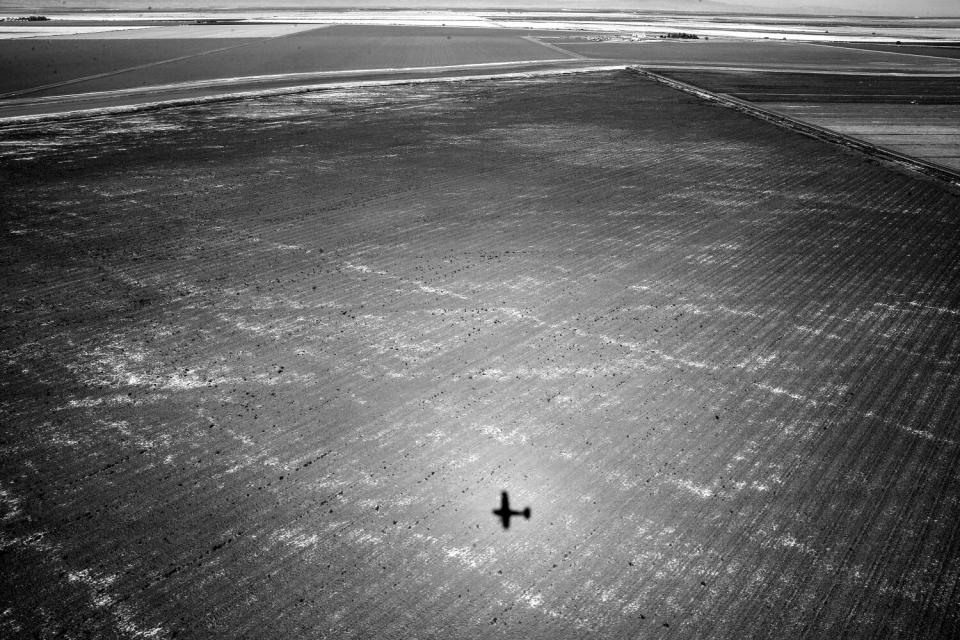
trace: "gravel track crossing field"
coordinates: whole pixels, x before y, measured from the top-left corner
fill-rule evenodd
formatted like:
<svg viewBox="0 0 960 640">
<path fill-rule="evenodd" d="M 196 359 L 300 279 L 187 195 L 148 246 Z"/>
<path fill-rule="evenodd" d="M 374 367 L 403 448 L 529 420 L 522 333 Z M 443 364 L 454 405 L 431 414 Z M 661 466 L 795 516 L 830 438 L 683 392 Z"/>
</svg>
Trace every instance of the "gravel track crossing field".
<svg viewBox="0 0 960 640">
<path fill-rule="evenodd" d="M 363 88 L 0 128 L 2 363 L 0 382 L 1 635 L 77 637 L 532 638 L 957 637 L 960 619 L 960 197 L 943 184 L 908 174 L 623 72 L 520 80 Z M 503 489 L 533 516 L 504 531 L 492 513 Z"/>
</svg>

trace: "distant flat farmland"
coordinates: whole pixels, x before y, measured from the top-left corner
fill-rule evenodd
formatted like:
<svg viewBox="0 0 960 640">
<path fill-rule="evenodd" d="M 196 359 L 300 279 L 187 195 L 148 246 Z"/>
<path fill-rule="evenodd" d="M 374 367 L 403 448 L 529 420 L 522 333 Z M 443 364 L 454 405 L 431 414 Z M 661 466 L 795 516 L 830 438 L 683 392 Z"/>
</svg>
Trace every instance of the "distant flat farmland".
<svg viewBox="0 0 960 640">
<path fill-rule="evenodd" d="M 29 38 L 31 39 L 0 40 L 0 66 L 4 71 L 0 76 L 0 93 L 11 93 L 99 74 L 116 72 L 127 68 L 156 63 L 184 56 L 193 56 L 221 48 L 248 45 L 259 40 L 255 38 L 225 39 L 99 39 Z"/>
<path fill-rule="evenodd" d="M 689 71 L 664 69 L 664 73 L 669 76 L 715 92 L 724 93 L 755 102 L 780 102 L 788 100 L 804 102 L 874 102 L 960 104 L 960 76 L 915 76 L 788 73 L 766 73 L 731 71 Z"/>
<path fill-rule="evenodd" d="M 802 67 L 828 69 L 902 70 L 907 71 L 921 68 L 926 71 L 943 70 L 960 70 L 960 62 L 947 59 L 939 60 L 923 57 L 915 59 L 886 52 L 839 48 L 813 44 L 777 41 L 715 40 L 692 41 L 651 41 L 636 43 L 606 42 L 580 42 L 570 43 L 556 42 L 557 46 L 587 57 L 633 61 L 643 64 L 672 64 L 717 66 L 738 65 L 754 67 L 779 68 Z"/>
<path fill-rule="evenodd" d="M 832 46 L 894 53 L 918 55 L 948 58 L 960 58 L 960 43 L 956 43 L 952 45 L 908 45 L 886 44 L 858 43 L 831 43 Z"/>
<path fill-rule="evenodd" d="M 278 37 L 304 31 L 311 31 L 317 29 L 317 25 L 311 24 L 251 24 L 225 23 L 223 24 L 203 24 L 157 25 L 148 28 L 122 29 L 96 33 L 83 33 L 61 37 L 75 39 L 98 39 L 102 40 L 119 39 L 151 40 L 158 39 L 182 39 L 186 38 L 207 39 L 262 38 Z"/>
<path fill-rule="evenodd" d="M 815 125 L 841 133 L 910 156 L 948 167 L 960 176 L 960 109 L 957 105 L 923 104 L 917 105 L 862 103 L 820 103 L 774 102 L 763 105 L 771 109 Z"/>
<path fill-rule="evenodd" d="M 49 88 L 32 94 L 36 96 L 62 95 L 70 93 L 113 90 L 147 86 L 235 77 L 328 71 L 415 67 L 555 59 L 574 56 L 525 39 L 516 33 L 481 30 L 449 30 L 420 28 L 339 26 L 312 30 L 285 37 L 264 39 L 240 50 L 229 50 L 91 79 L 83 82 Z M 98 40 L 85 39 L 70 41 L 80 51 L 90 42 L 95 50 L 108 52 L 117 44 L 128 41 L 110 40 L 108 45 Z M 171 51 L 169 40 L 151 46 Z M 38 85 L 54 81 L 48 76 L 39 79 Z"/>
<path fill-rule="evenodd" d="M 904 155 L 960 172 L 960 76 L 922 76 L 789 73 L 766 73 L 754 71 L 720 71 L 661 69 L 664 75 L 710 91 L 760 104 L 766 109 Z"/>
</svg>

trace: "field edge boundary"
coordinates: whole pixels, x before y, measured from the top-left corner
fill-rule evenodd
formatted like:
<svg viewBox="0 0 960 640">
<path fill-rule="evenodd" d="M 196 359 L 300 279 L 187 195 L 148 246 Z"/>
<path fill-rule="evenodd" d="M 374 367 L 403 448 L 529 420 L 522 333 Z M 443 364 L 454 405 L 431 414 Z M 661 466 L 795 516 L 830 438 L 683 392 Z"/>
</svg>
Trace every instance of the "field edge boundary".
<svg viewBox="0 0 960 640">
<path fill-rule="evenodd" d="M 438 76 L 430 76 L 418 78 L 376 79 L 332 82 L 290 86 L 256 90 L 213 93 L 204 95 L 119 105 L 94 106 L 41 113 L 0 116 L 0 126 L 87 118 L 99 116 L 143 112 L 178 107 L 318 92 L 329 90 L 359 88 L 370 86 L 383 86 L 505 79 L 515 79 L 627 70 L 627 64 L 613 64 L 611 65 L 575 66 L 510 72 L 506 71 L 481 74 Z M 583 62 L 576 59 L 570 62 Z"/>
<path fill-rule="evenodd" d="M 947 183 L 953 187 L 960 188 L 960 172 L 951 170 L 947 167 L 909 156 L 865 141 L 857 138 L 766 109 L 750 102 L 724 94 L 717 93 L 635 66 L 628 66 L 626 71 L 672 88 L 724 106 L 810 137 L 856 151 L 871 158 L 879 159 L 895 165 Z"/>
</svg>

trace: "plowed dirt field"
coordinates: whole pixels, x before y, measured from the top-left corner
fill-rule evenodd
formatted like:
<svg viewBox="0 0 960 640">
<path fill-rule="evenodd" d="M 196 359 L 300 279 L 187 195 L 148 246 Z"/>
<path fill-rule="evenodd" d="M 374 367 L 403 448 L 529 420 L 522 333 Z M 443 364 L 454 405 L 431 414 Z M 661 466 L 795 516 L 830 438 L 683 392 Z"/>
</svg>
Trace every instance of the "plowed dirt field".
<svg viewBox="0 0 960 640">
<path fill-rule="evenodd" d="M 0 635 L 10 637 L 552 638 L 957 637 L 960 617 L 960 197 L 944 187 L 623 72 L 526 80 L 366 88 L 0 128 L 1 280 L 0 471 Z M 503 489 L 533 516 L 504 530 L 492 513 Z"/>
</svg>

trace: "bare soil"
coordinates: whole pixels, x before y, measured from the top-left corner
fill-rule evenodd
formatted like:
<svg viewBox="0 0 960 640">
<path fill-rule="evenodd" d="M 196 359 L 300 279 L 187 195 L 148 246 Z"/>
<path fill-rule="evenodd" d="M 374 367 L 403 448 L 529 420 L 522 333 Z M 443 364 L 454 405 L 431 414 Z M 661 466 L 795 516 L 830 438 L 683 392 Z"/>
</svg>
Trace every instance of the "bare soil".
<svg viewBox="0 0 960 640">
<path fill-rule="evenodd" d="M 0 510 L 0 631 L 4 637 L 606 638 L 957 637 L 960 621 L 960 197 L 945 188 L 625 73 L 528 80 L 367 88 L 0 129 L 0 306 Z M 502 490 L 533 515 L 503 530 L 493 513 Z"/>
</svg>

